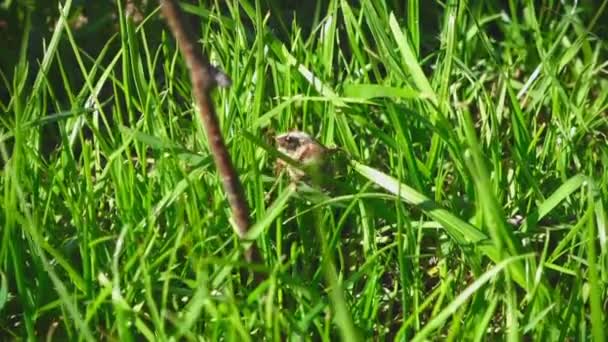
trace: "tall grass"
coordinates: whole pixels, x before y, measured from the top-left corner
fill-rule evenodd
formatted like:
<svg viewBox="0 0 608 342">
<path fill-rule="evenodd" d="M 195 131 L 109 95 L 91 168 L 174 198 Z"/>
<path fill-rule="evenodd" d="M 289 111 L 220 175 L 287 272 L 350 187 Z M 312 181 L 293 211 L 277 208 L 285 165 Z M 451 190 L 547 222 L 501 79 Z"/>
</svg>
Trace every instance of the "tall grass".
<svg viewBox="0 0 608 342">
<path fill-rule="evenodd" d="M 230 212 L 192 101 L 187 69 L 156 8 L 150 8 L 144 21 L 136 23 L 125 13 L 122 1 L 116 6 L 115 35 L 99 40 L 94 54 L 84 48 L 72 19 L 80 5 L 67 0 L 59 8 L 51 35 L 44 41 L 30 40 L 31 26 L 25 25 L 18 64 L 0 66 L 7 97 L 2 99 L 0 152 L 1 156 L 0 334 L 7 339 L 92 340 L 344 339 L 451 340 L 604 340 L 608 326 L 608 232 L 606 203 L 608 196 L 608 83 L 606 76 L 605 2 L 511 1 L 504 3 L 449 0 L 445 3 L 329 0 L 292 9 L 279 1 L 183 2 L 183 9 L 194 17 L 202 48 L 233 81 L 232 88 L 217 90 L 214 98 L 227 143 L 244 185 L 255 225 L 248 236 L 259 244 L 265 264 L 247 264 L 239 258 L 243 247 L 231 228 Z M 340 147 L 351 160 L 336 177 L 338 191 L 329 193 L 303 186 L 296 188 L 274 173 L 273 135 L 296 128 L 310 133 L 327 145 Z M 45 47 L 35 63 L 27 58 L 32 45 Z M 247 269 L 263 273 L 261 284 L 251 280 Z"/>
</svg>

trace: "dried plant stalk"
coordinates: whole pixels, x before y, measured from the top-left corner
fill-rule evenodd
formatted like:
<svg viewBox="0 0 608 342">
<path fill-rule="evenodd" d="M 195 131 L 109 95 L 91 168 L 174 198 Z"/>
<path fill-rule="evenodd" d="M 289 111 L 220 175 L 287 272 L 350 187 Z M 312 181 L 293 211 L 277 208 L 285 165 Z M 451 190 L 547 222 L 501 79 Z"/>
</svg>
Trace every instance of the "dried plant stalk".
<svg viewBox="0 0 608 342">
<path fill-rule="evenodd" d="M 219 123 L 211 98 L 210 93 L 216 85 L 227 86 L 231 83 L 228 77 L 210 64 L 208 58 L 197 48 L 194 37 L 186 25 L 179 7 L 173 0 L 160 0 L 162 12 L 176 40 L 188 66 L 190 73 L 194 96 L 199 109 L 201 119 L 208 138 L 209 144 L 217 169 L 222 181 L 231 208 L 237 234 L 240 238 L 244 238 L 250 227 L 249 210 L 242 186 L 224 142 Z M 253 243 L 250 248 L 245 251 L 245 258 L 249 261 L 258 260 L 260 257 L 255 245 Z"/>
</svg>

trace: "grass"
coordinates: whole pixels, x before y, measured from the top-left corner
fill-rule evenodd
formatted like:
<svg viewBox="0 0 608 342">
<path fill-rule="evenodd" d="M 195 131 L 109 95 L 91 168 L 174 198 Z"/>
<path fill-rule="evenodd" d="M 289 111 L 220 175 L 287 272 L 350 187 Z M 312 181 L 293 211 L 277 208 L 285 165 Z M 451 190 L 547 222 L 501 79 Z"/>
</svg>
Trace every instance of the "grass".
<svg viewBox="0 0 608 342">
<path fill-rule="evenodd" d="M 46 41 L 31 41 L 32 23 L 26 19 L 18 63 L 1 66 L 4 93 L 0 122 L 2 173 L 0 180 L 0 334 L 8 339 L 91 340 L 250 340 L 255 339 L 370 340 L 605 340 L 608 329 L 608 233 L 606 203 L 608 199 L 608 88 L 604 12 L 607 3 L 542 1 L 506 2 L 504 8 L 491 2 L 450 1 L 432 4 L 408 0 L 406 8 L 389 1 L 330 0 L 289 12 L 281 2 L 232 1 L 209 4 L 182 3 L 184 10 L 195 17 L 202 45 L 212 61 L 233 78 L 232 87 L 215 91 L 215 102 L 227 142 L 250 203 L 254 225 L 249 235 L 260 246 L 264 264 L 246 264 L 241 257 L 242 245 L 231 229 L 230 212 L 192 101 L 188 72 L 157 10 L 151 5 L 143 22 L 135 23 L 116 5 L 115 34 L 98 39 L 94 53 L 85 48 L 71 17 L 80 12 L 77 3 L 65 0 Z M 307 131 L 329 146 L 339 146 L 353 159 L 339 177 L 340 190 L 329 194 L 301 186 L 296 189 L 274 173 L 273 135 L 296 128 Z M 28 60 L 30 45 L 44 45 L 43 54 Z M 263 273 L 261 284 L 251 280 L 250 269 Z"/>
</svg>

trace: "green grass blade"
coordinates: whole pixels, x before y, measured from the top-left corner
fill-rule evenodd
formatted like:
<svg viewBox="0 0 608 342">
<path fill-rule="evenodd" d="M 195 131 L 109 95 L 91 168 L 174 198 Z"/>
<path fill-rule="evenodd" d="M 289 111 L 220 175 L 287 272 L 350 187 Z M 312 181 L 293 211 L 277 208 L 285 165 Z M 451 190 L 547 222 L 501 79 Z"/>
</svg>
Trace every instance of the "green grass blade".
<svg viewBox="0 0 608 342">
<path fill-rule="evenodd" d="M 523 255 L 521 256 L 511 257 L 504 260 L 497 264 L 477 279 L 462 292 L 438 314 L 426 324 L 423 328 L 411 341 L 423 341 L 436 329 L 442 325 L 449 317 L 455 313 L 458 308 L 464 304 L 467 300 L 484 286 L 489 281 L 498 276 L 498 274 L 510 264 L 514 262 L 530 256 Z"/>
</svg>

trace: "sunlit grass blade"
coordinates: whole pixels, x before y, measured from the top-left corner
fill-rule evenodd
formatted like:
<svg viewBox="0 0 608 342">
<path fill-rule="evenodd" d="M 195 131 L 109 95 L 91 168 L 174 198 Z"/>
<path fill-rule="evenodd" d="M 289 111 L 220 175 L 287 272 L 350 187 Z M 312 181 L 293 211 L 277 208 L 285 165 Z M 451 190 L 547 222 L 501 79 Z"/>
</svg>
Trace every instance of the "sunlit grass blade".
<svg viewBox="0 0 608 342">
<path fill-rule="evenodd" d="M 606 335 L 606 313 L 602 306 L 602 292 L 599 275 L 597 250 L 596 246 L 597 228 L 595 217 L 591 215 L 587 222 L 587 261 L 588 265 L 587 276 L 589 288 L 589 307 L 591 315 L 591 326 L 593 339 L 600 342 L 605 341 Z M 594 196 L 598 196 L 597 189 L 592 181 L 589 185 L 588 204 L 592 212 L 595 204 Z"/>
<path fill-rule="evenodd" d="M 267 211 L 263 219 L 255 223 L 248 232 L 244 239 L 249 240 L 253 240 L 257 239 L 259 235 L 263 233 L 272 223 L 282 212 L 285 208 L 289 200 L 294 194 L 296 190 L 295 184 L 291 184 L 291 185 L 285 188 L 277 197 L 273 203 Z"/>
<path fill-rule="evenodd" d="M 409 203 L 425 211 L 428 215 L 442 224 L 449 234 L 461 244 L 478 243 L 485 242 L 488 238 L 486 235 L 471 225 L 435 204 L 432 200 L 410 187 L 404 184 L 399 182 L 394 178 L 375 169 L 357 162 L 353 162 L 353 166 L 355 170 L 368 179 L 391 193 L 400 197 Z"/>
<path fill-rule="evenodd" d="M 383 97 L 406 99 L 418 99 L 422 98 L 422 94 L 412 89 L 386 86 L 373 84 L 348 84 L 344 86 L 344 95 L 348 97 L 360 98 L 366 100 L 380 97 L 385 98 Z"/>
<path fill-rule="evenodd" d="M 426 97 L 428 97 L 433 105 L 438 106 L 438 101 L 437 96 L 430 83 L 419 64 L 414 51 L 410 47 L 408 40 L 402 31 L 393 13 L 391 13 L 389 19 L 390 28 L 402 56 L 402 61 L 406 66 L 409 71 L 418 90 Z"/>
</svg>

